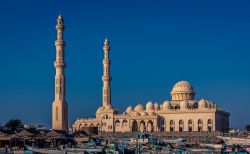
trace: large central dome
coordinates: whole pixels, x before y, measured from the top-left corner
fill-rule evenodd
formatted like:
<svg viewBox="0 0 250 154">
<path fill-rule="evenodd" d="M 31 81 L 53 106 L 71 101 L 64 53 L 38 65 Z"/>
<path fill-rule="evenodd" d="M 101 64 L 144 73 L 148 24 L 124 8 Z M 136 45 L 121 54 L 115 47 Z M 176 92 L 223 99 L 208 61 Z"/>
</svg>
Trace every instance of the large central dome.
<svg viewBox="0 0 250 154">
<path fill-rule="evenodd" d="M 195 93 L 193 87 L 189 82 L 185 81 L 180 81 L 176 83 L 173 88 L 171 92 L 172 100 L 173 101 L 191 100 L 194 100 Z"/>
</svg>

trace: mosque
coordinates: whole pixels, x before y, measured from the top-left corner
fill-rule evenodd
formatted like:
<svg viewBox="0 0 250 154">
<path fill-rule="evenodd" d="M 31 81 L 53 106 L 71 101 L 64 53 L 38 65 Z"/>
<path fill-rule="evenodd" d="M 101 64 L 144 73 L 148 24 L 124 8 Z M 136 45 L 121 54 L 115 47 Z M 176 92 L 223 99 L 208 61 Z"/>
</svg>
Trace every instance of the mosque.
<svg viewBox="0 0 250 154">
<path fill-rule="evenodd" d="M 147 102 L 146 105 L 139 104 L 134 107 L 128 106 L 124 112 L 119 113 L 118 109 L 114 108 L 111 103 L 111 78 L 110 67 L 111 63 L 110 58 L 110 42 L 105 37 L 103 49 L 104 53 L 103 64 L 103 74 L 102 79 L 103 83 L 102 94 L 102 105 L 97 109 L 95 118 L 77 118 L 72 127 L 73 131 L 83 130 L 86 127 L 98 127 L 98 130 L 104 132 L 200 132 L 204 131 L 208 132 L 217 131 L 224 132 L 229 130 L 229 119 L 230 113 L 218 107 L 218 105 L 206 99 L 196 100 L 195 97 L 195 91 L 191 83 L 187 81 L 180 81 L 175 84 L 170 94 L 172 98 L 171 100 L 158 103 L 156 102 Z M 64 62 L 64 49 L 63 32 L 64 28 L 62 15 L 60 15 L 57 20 L 57 39 L 55 44 L 56 46 L 56 57 L 55 66 L 56 70 L 55 83 L 55 100 L 52 107 L 52 129 L 68 130 L 68 106 L 65 97 L 65 81 L 64 70 L 66 66 Z"/>
</svg>

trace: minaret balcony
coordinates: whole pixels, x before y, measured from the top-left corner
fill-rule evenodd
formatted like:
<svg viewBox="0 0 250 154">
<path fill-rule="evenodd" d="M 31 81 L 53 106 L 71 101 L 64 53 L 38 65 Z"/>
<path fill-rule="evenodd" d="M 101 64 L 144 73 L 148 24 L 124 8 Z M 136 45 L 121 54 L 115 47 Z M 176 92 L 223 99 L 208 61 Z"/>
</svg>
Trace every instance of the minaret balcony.
<svg viewBox="0 0 250 154">
<path fill-rule="evenodd" d="M 59 45 L 65 46 L 66 45 L 65 41 L 61 40 L 56 40 L 55 43 L 56 46 Z"/>
<path fill-rule="evenodd" d="M 108 59 L 104 59 L 103 62 L 103 64 L 111 64 L 111 60 Z"/>
<path fill-rule="evenodd" d="M 110 80 L 112 79 L 112 77 L 106 76 L 102 76 L 102 80 L 107 80 L 105 81 Z"/>
<path fill-rule="evenodd" d="M 66 62 L 54 62 L 54 66 L 57 68 L 60 67 L 65 68 L 66 66 Z"/>
</svg>

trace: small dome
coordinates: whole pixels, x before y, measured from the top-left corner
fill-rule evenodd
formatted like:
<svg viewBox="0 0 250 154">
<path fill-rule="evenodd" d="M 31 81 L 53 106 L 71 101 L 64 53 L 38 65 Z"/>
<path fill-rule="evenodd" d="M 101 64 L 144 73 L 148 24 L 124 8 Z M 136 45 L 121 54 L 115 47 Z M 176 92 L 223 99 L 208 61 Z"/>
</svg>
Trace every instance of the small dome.
<svg viewBox="0 0 250 154">
<path fill-rule="evenodd" d="M 198 108 L 201 108 L 199 109 L 203 108 L 207 108 L 207 101 L 205 99 L 201 99 L 198 104 Z"/>
<path fill-rule="evenodd" d="M 159 110 L 159 106 L 158 103 L 154 103 L 154 108 L 155 110 Z"/>
<path fill-rule="evenodd" d="M 182 101 L 180 104 L 180 108 L 183 109 L 187 109 L 188 107 L 188 102 L 186 101 Z"/>
<path fill-rule="evenodd" d="M 154 107 L 152 102 L 148 102 L 146 105 L 146 110 L 149 111 L 150 110 L 154 110 Z"/>
<path fill-rule="evenodd" d="M 126 110 L 127 113 L 131 113 L 133 110 L 134 109 L 130 106 L 128 106 Z"/>
<path fill-rule="evenodd" d="M 134 111 L 139 112 L 143 111 L 144 109 L 143 105 L 141 104 L 137 104 L 139 105 L 135 106 Z"/>
<path fill-rule="evenodd" d="M 163 108 L 163 104 L 160 104 L 160 110 L 164 109 Z"/>
<path fill-rule="evenodd" d="M 166 101 L 163 103 L 163 110 L 166 110 L 171 109 L 171 105 L 170 102 Z"/>
<path fill-rule="evenodd" d="M 98 114 L 102 112 L 104 108 L 102 107 L 104 106 L 102 106 L 98 108 L 96 112 L 96 114 Z"/>
</svg>

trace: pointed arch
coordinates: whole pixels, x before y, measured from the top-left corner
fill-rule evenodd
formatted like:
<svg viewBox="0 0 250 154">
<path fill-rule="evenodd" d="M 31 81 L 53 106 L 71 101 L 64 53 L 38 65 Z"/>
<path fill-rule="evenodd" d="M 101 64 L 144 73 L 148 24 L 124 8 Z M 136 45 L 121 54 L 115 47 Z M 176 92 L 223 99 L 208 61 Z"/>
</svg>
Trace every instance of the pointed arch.
<svg viewBox="0 0 250 154">
<path fill-rule="evenodd" d="M 115 126 L 117 127 L 120 126 L 120 121 L 117 119 L 115 122 Z"/>
<path fill-rule="evenodd" d="M 165 119 L 163 118 L 161 118 L 159 122 L 160 131 L 163 132 L 165 131 Z"/>
<path fill-rule="evenodd" d="M 198 119 L 198 132 L 202 132 L 203 130 L 203 123 L 202 119 Z"/>
<path fill-rule="evenodd" d="M 179 120 L 179 132 L 183 132 L 184 130 L 184 121 L 183 120 Z"/>
<path fill-rule="evenodd" d="M 154 130 L 154 128 L 153 123 L 150 119 L 147 124 L 147 129 L 149 132 L 153 132 Z"/>
<path fill-rule="evenodd" d="M 172 119 L 170 122 L 170 132 L 173 132 L 175 129 L 175 123 Z"/>
<path fill-rule="evenodd" d="M 212 121 L 211 119 L 208 119 L 207 124 L 207 130 L 208 132 L 212 132 L 213 128 Z"/>
<path fill-rule="evenodd" d="M 59 120 L 59 116 L 57 115 L 59 114 L 58 111 L 59 113 L 58 108 L 56 105 L 56 118 L 55 116 L 57 122 Z"/>
<path fill-rule="evenodd" d="M 124 127 L 128 126 L 128 122 L 125 118 L 122 123 L 122 127 Z"/>
<path fill-rule="evenodd" d="M 140 123 L 139 130 L 140 128 L 140 132 L 145 132 L 146 130 L 145 122 L 142 120 Z"/>
<path fill-rule="evenodd" d="M 100 125 L 101 126 L 98 122 L 96 126 L 98 129 L 99 132 L 101 129 Z"/>
<path fill-rule="evenodd" d="M 189 119 L 188 124 L 188 131 L 191 132 L 193 131 L 193 120 Z"/>
<path fill-rule="evenodd" d="M 132 124 L 132 132 L 137 132 L 138 130 L 138 125 L 136 120 L 134 120 Z"/>
<path fill-rule="evenodd" d="M 78 129 L 80 130 L 82 128 L 82 124 L 79 124 Z"/>
</svg>

